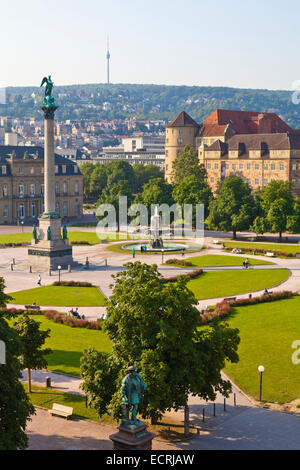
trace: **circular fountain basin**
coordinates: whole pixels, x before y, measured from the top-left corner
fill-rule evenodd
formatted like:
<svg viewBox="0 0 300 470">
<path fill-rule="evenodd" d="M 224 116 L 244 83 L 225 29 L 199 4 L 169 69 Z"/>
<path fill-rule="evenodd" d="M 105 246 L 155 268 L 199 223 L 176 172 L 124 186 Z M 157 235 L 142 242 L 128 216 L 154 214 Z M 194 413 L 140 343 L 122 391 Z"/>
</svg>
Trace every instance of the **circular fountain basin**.
<svg viewBox="0 0 300 470">
<path fill-rule="evenodd" d="M 163 244 L 163 248 L 164 252 L 173 251 L 181 251 L 182 249 L 187 250 L 201 250 L 201 247 L 198 245 L 185 244 L 181 243 L 164 242 Z M 123 249 L 141 251 L 141 247 L 146 247 L 146 251 L 149 252 L 162 252 L 162 248 L 152 248 L 151 244 L 147 242 L 143 243 L 139 242 L 140 243 L 134 243 L 126 244 L 122 246 Z"/>
</svg>

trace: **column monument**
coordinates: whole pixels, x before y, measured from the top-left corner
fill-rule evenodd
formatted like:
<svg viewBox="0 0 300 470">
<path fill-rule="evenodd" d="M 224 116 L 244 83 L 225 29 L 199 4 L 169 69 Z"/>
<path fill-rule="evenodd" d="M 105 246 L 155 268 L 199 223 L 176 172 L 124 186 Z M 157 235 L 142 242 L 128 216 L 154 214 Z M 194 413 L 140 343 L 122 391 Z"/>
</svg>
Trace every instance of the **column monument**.
<svg viewBox="0 0 300 470">
<path fill-rule="evenodd" d="M 42 79 L 41 87 L 46 83 L 43 105 L 41 108 L 44 114 L 44 134 L 45 138 L 44 147 L 44 212 L 39 218 L 39 226 L 38 235 L 35 227 L 33 230 L 33 238 L 28 253 L 29 264 L 34 268 L 39 270 L 56 269 L 60 266 L 65 267 L 72 264 L 72 248 L 69 244 L 66 227 L 64 227 L 62 238 L 61 233 L 61 218 L 60 214 L 56 212 L 55 193 L 55 164 L 54 141 L 54 114 L 57 109 L 54 98 L 52 96 L 53 83 L 50 76 Z"/>
</svg>

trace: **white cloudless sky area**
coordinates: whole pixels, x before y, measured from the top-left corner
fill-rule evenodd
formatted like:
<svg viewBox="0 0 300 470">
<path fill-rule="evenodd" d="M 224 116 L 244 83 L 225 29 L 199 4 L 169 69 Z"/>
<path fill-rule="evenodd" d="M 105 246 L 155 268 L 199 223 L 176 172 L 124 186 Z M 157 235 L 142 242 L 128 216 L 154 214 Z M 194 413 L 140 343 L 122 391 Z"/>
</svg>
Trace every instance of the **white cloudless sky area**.
<svg viewBox="0 0 300 470">
<path fill-rule="evenodd" d="M 56 85 L 106 82 L 106 42 L 109 34 L 111 58 L 110 74 L 112 83 L 149 83 L 175 85 L 226 86 L 246 88 L 291 89 L 293 81 L 300 80 L 300 0 L 254 0 L 250 1 L 236 0 L 109 0 L 16 0 L 12 1 L 0 0 L 1 30 L 0 65 L 0 82 L 10 86 L 40 85 L 42 76 L 51 74 Z"/>
</svg>

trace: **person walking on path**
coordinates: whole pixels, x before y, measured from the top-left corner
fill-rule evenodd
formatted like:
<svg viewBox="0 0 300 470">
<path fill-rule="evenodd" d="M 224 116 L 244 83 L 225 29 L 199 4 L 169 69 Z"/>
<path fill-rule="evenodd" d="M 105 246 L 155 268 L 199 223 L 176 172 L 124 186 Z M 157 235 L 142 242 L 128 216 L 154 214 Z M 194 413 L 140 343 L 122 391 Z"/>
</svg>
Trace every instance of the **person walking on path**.
<svg viewBox="0 0 300 470">
<path fill-rule="evenodd" d="M 133 249 L 132 252 L 132 257 L 135 258 L 135 249 Z"/>
<path fill-rule="evenodd" d="M 38 282 L 37 283 L 40 287 L 41 285 L 41 279 L 42 281 L 41 276 L 39 273 L 38 278 Z"/>
</svg>

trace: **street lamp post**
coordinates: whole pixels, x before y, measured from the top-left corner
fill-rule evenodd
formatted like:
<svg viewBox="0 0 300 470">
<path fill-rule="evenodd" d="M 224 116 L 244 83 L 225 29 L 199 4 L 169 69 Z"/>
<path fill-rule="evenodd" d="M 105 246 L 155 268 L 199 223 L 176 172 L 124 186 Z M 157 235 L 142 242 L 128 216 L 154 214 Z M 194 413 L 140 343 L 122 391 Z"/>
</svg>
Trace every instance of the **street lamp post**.
<svg viewBox="0 0 300 470">
<path fill-rule="evenodd" d="M 162 265 L 164 261 L 164 250 L 163 247 L 161 251 L 162 255 Z"/>
<path fill-rule="evenodd" d="M 60 281 L 60 275 L 62 267 L 59 265 L 58 267 L 59 279 L 59 283 Z"/>
<path fill-rule="evenodd" d="M 264 370 L 264 366 L 260 365 L 258 368 L 258 370 L 260 374 L 260 401 L 262 401 L 262 379 L 263 373 L 265 369 Z"/>
</svg>

